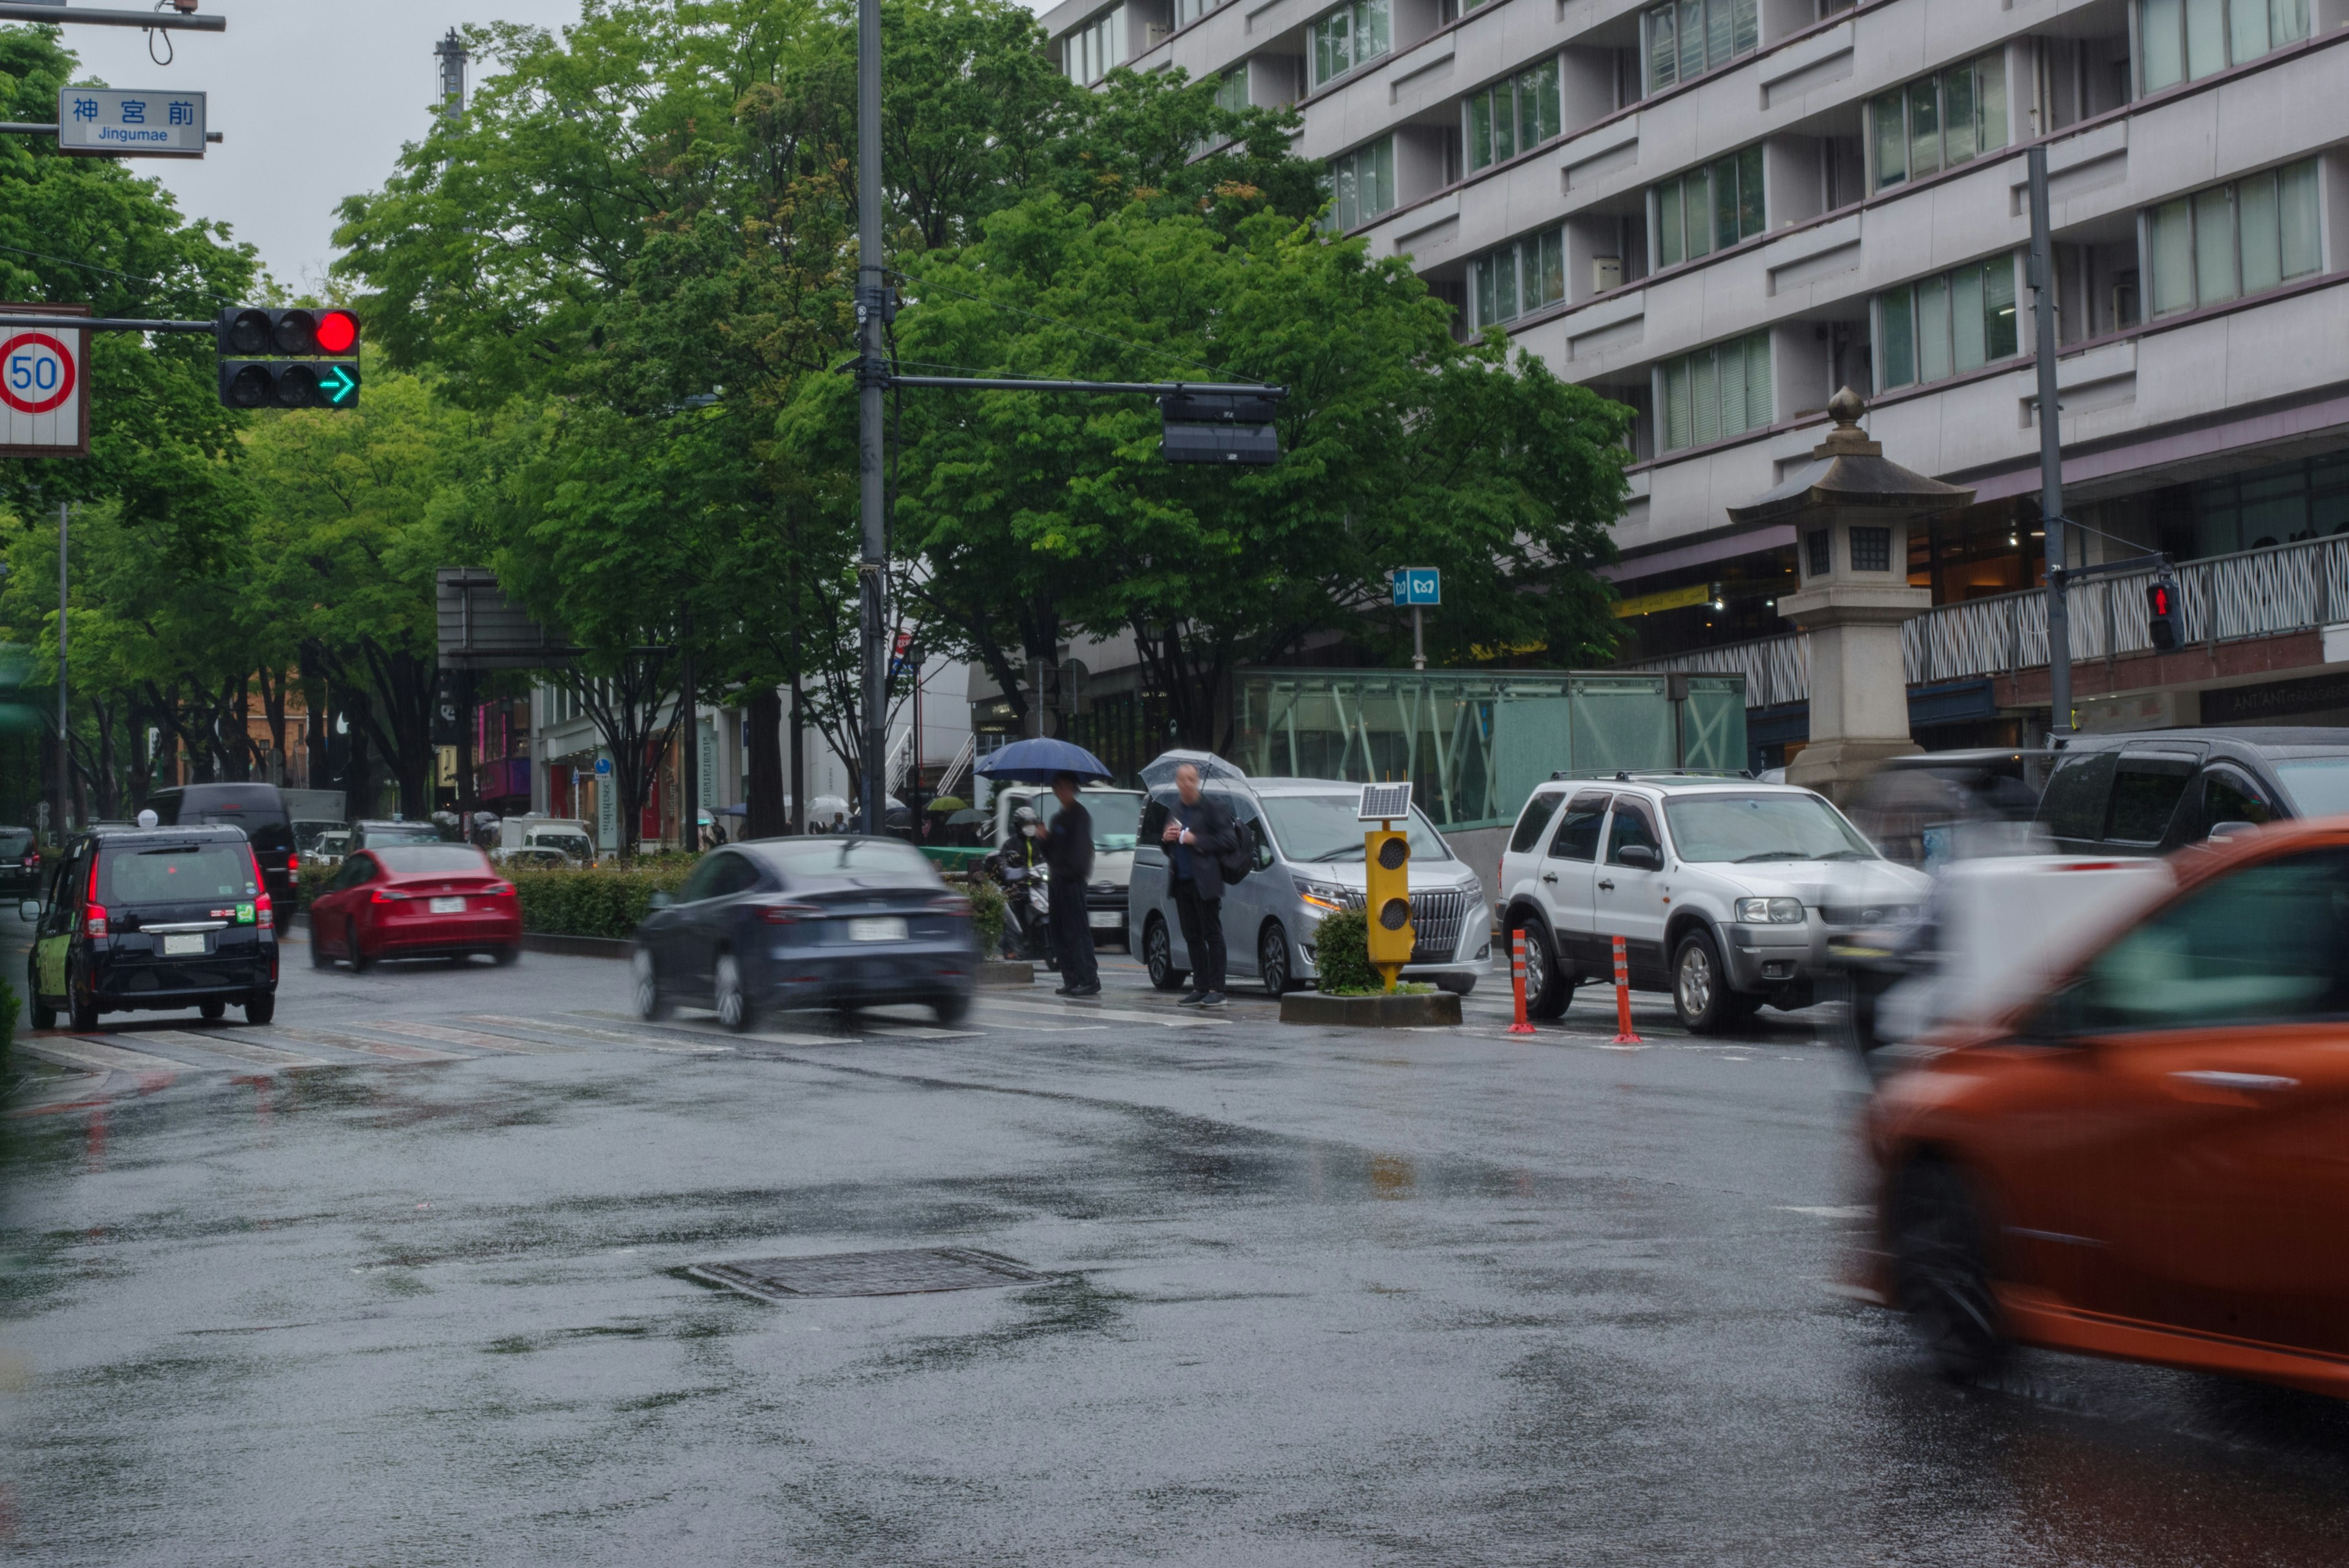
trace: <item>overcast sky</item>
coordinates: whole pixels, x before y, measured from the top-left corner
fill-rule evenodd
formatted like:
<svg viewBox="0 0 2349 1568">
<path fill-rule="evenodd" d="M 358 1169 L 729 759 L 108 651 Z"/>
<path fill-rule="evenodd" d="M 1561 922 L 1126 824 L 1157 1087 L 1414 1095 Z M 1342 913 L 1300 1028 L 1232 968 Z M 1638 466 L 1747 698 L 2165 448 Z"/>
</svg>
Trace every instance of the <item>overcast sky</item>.
<svg viewBox="0 0 2349 1568">
<path fill-rule="evenodd" d="M 172 34 L 176 62 L 160 67 L 150 61 L 146 32 L 86 25 L 67 28 L 66 38 L 88 72 L 113 88 L 206 90 L 210 128 L 226 136 L 202 161 L 136 161 L 135 169 L 160 179 L 187 213 L 226 221 L 238 239 L 252 242 L 276 280 L 297 290 L 316 286 L 333 255 L 334 211 L 343 196 L 381 186 L 405 142 L 421 138 L 436 88 L 433 47 L 451 26 L 502 20 L 554 27 L 577 19 L 580 0 L 201 0 L 201 11 L 227 18 L 225 34 Z M 67 7 L 145 8 L 143 0 L 68 0 Z"/>
<path fill-rule="evenodd" d="M 210 127 L 226 136 L 202 161 L 136 161 L 136 171 L 160 178 L 186 213 L 228 222 L 237 238 L 254 244 L 274 277 L 295 289 L 316 285 L 331 258 L 335 207 L 344 196 L 379 186 L 391 171 L 403 142 L 421 138 L 435 90 L 433 46 L 452 25 L 503 20 L 554 26 L 577 19 L 579 0 L 202 0 L 201 11 L 227 18 L 223 35 L 173 33 L 174 64 L 160 67 L 148 57 L 148 33 L 88 25 L 66 28 L 66 40 L 90 73 L 113 87 L 205 90 Z M 132 0 L 67 0 L 101 8 L 145 8 Z"/>
</svg>

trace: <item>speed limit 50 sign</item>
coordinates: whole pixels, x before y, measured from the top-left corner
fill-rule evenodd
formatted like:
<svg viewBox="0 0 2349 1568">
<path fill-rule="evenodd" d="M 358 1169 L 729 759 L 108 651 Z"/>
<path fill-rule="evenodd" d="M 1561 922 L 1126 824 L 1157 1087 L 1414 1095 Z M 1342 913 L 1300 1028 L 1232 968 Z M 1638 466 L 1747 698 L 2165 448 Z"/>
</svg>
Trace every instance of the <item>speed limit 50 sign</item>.
<svg viewBox="0 0 2349 1568">
<path fill-rule="evenodd" d="M 6 320 L 10 314 L 87 315 L 87 306 L 0 304 L 0 457 L 86 457 L 88 450 L 88 380 L 86 359 L 89 334 L 70 329 L 12 327 Z"/>
</svg>

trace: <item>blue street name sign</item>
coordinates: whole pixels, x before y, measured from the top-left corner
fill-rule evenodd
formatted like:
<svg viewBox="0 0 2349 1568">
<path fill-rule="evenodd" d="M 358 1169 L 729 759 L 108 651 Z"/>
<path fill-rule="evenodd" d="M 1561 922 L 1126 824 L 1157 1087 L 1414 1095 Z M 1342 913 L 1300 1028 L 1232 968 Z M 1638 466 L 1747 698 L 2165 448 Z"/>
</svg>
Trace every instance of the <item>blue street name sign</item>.
<svg viewBox="0 0 2349 1568">
<path fill-rule="evenodd" d="M 1435 606 L 1441 604 L 1440 570 L 1433 568 L 1398 568 L 1392 573 L 1392 603 L 1395 607 L 1416 606 Z"/>
<path fill-rule="evenodd" d="M 207 147 L 206 95 L 202 92 L 67 88 L 59 90 L 57 115 L 59 150 L 65 153 L 87 156 L 203 158 Z"/>
</svg>

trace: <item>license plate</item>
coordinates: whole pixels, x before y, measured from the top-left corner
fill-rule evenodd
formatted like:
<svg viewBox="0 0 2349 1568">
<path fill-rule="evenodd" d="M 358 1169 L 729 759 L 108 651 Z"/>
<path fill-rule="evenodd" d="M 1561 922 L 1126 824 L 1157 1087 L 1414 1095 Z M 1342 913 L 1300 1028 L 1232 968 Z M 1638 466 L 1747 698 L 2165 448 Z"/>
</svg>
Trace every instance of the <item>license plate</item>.
<svg viewBox="0 0 2349 1568">
<path fill-rule="evenodd" d="M 1096 929 L 1113 929 L 1123 928 L 1124 918 L 1122 912 L 1114 910 L 1091 910 L 1089 914 L 1089 928 Z"/>
<path fill-rule="evenodd" d="M 907 940 L 907 923 L 903 918 L 857 918 L 848 921 L 849 938 L 854 941 L 895 941 Z"/>
<path fill-rule="evenodd" d="M 167 934 L 162 938 L 164 956 L 199 956 L 207 953 L 207 941 L 203 933 Z"/>
<path fill-rule="evenodd" d="M 431 898 L 429 905 L 429 912 L 436 914 L 452 914 L 465 912 L 466 901 L 462 897 Z"/>
</svg>

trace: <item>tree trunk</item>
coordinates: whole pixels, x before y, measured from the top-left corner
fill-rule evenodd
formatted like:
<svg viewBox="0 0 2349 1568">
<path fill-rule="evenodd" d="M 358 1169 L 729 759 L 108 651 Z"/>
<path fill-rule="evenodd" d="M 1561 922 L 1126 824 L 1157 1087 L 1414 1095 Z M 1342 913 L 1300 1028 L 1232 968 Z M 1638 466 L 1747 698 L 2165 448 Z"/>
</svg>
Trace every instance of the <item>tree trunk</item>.
<svg viewBox="0 0 2349 1568">
<path fill-rule="evenodd" d="M 746 833 L 750 839 L 779 836 L 789 830 L 781 732 L 784 715 L 782 699 L 778 688 L 761 688 L 749 702 L 746 712 L 749 731 Z"/>
</svg>

